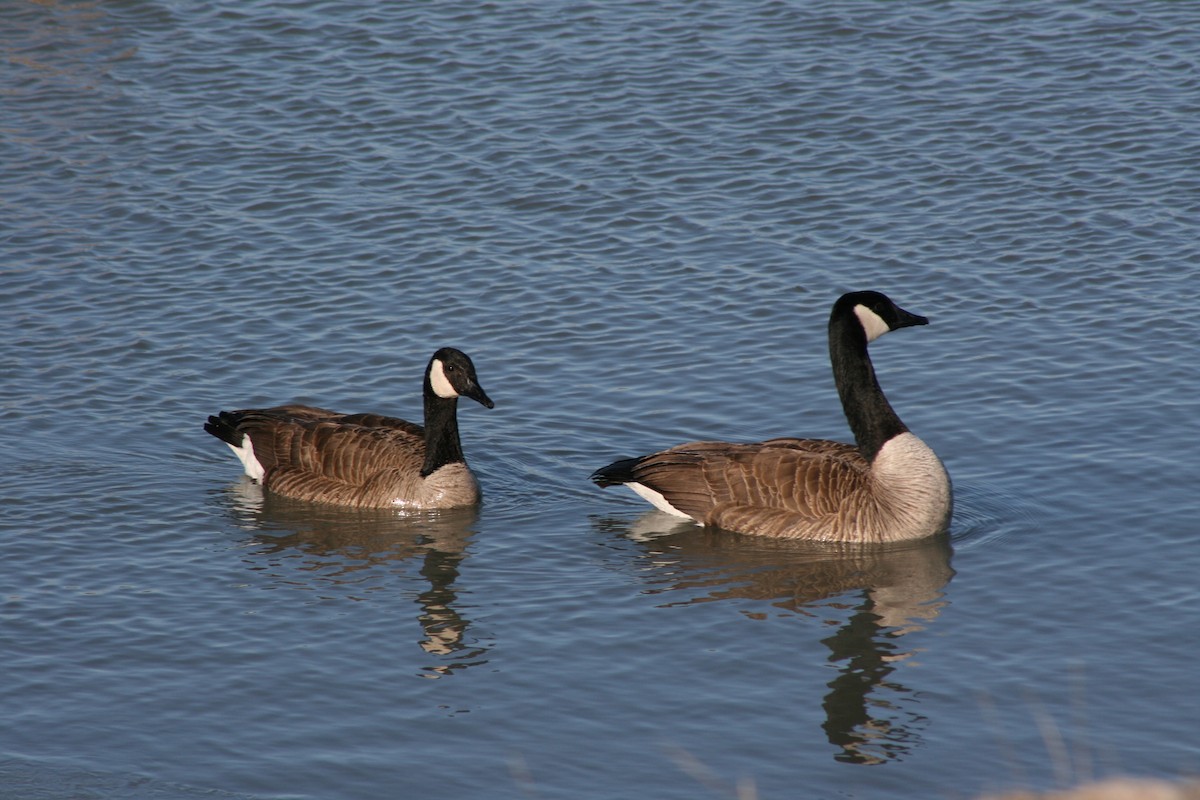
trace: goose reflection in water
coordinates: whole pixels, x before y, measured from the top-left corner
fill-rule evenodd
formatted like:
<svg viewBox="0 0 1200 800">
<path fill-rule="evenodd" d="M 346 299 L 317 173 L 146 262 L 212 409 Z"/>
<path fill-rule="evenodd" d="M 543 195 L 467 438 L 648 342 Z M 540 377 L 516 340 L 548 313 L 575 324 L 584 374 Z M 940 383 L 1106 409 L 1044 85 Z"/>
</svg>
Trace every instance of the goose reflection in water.
<svg viewBox="0 0 1200 800">
<path fill-rule="evenodd" d="M 918 746 L 928 719 L 912 709 L 911 691 L 894 678 L 897 667 L 916 652 L 916 648 L 905 648 L 904 636 L 917 632 L 936 619 L 944 605 L 943 590 L 954 574 L 950 564 L 952 551 L 948 536 L 887 545 L 805 542 L 749 536 L 677 523 L 658 512 L 650 512 L 631 524 L 626 520 L 595 520 L 597 529 L 621 535 L 637 543 L 648 566 L 639 563 L 638 576 L 652 585 L 648 592 L 670 596 L 666 606 L 737 600 L 765 601 L 773 608 L 806 616 L 824 616 L 830 611 L 849 615 L 832 635 L 820 640 L 828 650 L 828 662 L 839 670 L 823 698 L 825 735 L 836 748 L 835 760 L 852 763 L 877 764 L 901 759 Z M 744 614 L 753 619 L 767 619 L 768 611 L 748 610 Z"/>
<path fill-rule="evenodd" d="M 470 621 L 459 613 L 457 581 L 479 513 L 473 506 L 405 516 L 387 510 L 351 509 L 307 503 L 268 493 L 246 478 L 231 489 L 235 496 L 234 509 L 244 527 L 253 531 L 254 548 L 246 559 L 254 570 L 266 570 L 281 583 L 328 593 L 335 588 L 358 600 L 367 599 L 387 577 L 402 573 L 406 564 L 420 561 L 419 574 L 428 586 L 416 595 L 422 638 L 417 642 L 424 652 L 441 660 L 423 668 L 425 677 L 437 678 L 473 666 L 485 664 L 490 643 L 483 644 L 469 635 Z M 284 574 L 280 557 L 302 559 Z M 408 589 L 412 582 L 405 577 L 400 590 Z"/>
</svg>

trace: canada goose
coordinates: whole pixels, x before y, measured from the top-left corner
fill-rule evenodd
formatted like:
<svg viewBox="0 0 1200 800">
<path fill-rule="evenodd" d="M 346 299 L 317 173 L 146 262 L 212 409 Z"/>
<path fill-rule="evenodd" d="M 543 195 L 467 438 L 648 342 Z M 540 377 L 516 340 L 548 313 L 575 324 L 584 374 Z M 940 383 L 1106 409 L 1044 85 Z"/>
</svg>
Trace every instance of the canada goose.
<svg viewBox="0 0 1200 800">
<path fill-rule="evenodd" d="M 480 501 L 479 485 L 465 462 L 459 438 L 456 411 L 458 396 L 470 397 L 490 409 L 495 405 L 478 383 L 470 357 L 455 348 L 443 348 L 434 353 L 424 373 L 424 426 L 374 413 L 344 414 L 298 404 L 272 408 L 222 412 L 209 417 L 204 430 L 228 444 L 244 465 L 246 474 L 272 492 L 298 499 L 366 508 L 434 509 L 473 505 Z"/>
<path fill-rule="evenodd" d="M 929 323 L 927 319 L 901 309 L 880 292 L 864 291 L 845 294 L 834 304 L 829 323 L 829 348 L 836 386 L 857 446 L 824 440 L 780 438 L 752 444 L 694 442 L 638 458 L 620 460 L 593 473 L 591 479 L 601 487 L 624 484 L 662 511 L 696 522 L 738 532 L 785 538 L 861 542 L 878 542 L 920 538 L 946 530 L 952 510 L 951 484 L 945 468 L 934 452 L 902 423 L 881 391 L 866 348 L 869 342 L 894 329 Z"/>
</svg>

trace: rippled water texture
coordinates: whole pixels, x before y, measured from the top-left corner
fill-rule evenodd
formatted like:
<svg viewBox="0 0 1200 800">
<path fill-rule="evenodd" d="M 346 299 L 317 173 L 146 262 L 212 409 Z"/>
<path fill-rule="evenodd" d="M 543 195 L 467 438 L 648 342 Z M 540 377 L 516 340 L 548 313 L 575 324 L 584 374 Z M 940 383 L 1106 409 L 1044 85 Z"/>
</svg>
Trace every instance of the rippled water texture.
<svg viewBox="0 0 1200 800">
<path fill-rule="evenodd" d="M 0 5 L 0 403 L 1 795 L 24 798 L 706 798 L 951 798 L 1013 787 L 1046 788 L 1121 772 L 1170 778 L 1200 771 L 1197 606 L 1198 280 L 1200 276 L 1200 71 L 1191 3 L 817 2 L 393 3 L 69 2 L 15 0 Z M 614 458 L 699 438 L 848 437 L 826 360 L 825 323 L 834 298 L 854 288 L 881 289 L 932 324 L 887 336 L 872 347 L 881 382 L 904 421 L 943 457 L 956 484 L 951 539 L 876 549 L 818 547 L 674 526 L 627 492 L 595 489 L 586 475 Z M 465 450 L 486 494 L 480 509 L 419 518 L 357 513 L 264 497 L 201 422 L 214 411 L 291 401 L 417 417 L 424 362 L 447 343 L 470 353 L 496 409 L 460 408 Z"/>
</svg>

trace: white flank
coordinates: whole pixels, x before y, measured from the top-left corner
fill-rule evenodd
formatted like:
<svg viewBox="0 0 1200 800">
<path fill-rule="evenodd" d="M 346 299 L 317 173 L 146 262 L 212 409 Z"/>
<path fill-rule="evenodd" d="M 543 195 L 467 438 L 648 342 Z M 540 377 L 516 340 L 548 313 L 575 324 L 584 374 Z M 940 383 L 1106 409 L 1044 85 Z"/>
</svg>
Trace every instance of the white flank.
<svg viewBox="0 0 1200 800">
<path fill-rule="evenodd" d="M 639 483 L 635 482 L 629 482 L 624 484 L 656 508 L 661 511 L 674 516 L 695 521 L 691 516 L 677 509 L 668 502 L 662 494 Z"/>
<path fill-rule="evenodd" d="M 430 377 L 431 385 L 434 391 L 439 397 L 446 398 L 458 397 L 459 395 L 445 375 L 443 363 L 440 359 L 434 359 L 430 369 Z"/>
<path fill-rule="evenodd" d="M 860 322 L 866 334 L 869 343 L 891 330 L 887 324 L 880 316 L 870 309 L 863 305 L 859 304 L 854 307 L 854 311 Z"/>
<path fill-rule="evenodd" d="M 243 435 L 243 445 L 239 447 L 231 444 L 228 445 L 242 463 L 247 476 L 261 483 L 265 470 L 255 456 L 253 445 L 249 436 Z"/>
</svg>

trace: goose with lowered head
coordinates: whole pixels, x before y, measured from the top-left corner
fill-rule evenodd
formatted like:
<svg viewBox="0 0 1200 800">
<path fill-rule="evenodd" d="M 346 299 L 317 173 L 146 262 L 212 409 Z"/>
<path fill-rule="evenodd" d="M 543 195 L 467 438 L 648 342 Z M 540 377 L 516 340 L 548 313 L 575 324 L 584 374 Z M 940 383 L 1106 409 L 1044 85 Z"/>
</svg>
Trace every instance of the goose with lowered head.
<svg viewBox="0 0 1200 800">
<path fill-rule="evenodd" d="M 758 443 L 692 442 L 645 456 L 619 460 L 595 472 L 590 478 L 601 487 L 624 484 L 662 511 L 701 524 L 738 532 L 782 538 L 850 542 L 888 542 L 926 537 L 947 530 L 952 510 L 951 482 L 938 455 L 904 425 L 881 390 L 868 351 L 868 344 L 890 330 L 928 324 L 927 318 L 905 311 L 879 291 L 846 293 L 835 302 L 829 321 L 829 348 L 836 386 L 856 445 L 815 439 L 777 438 Z"/>
<path fill-rule="evenodd" d="M 478 382 L 474 366 L 468 355 L 454 348 L 442 348 L 435 352 L 426 367 L 423 385 L 424 426 L 372 413 L 347 414 L 301 405 L 223 412 L 209 417 L 204 430 L 228 444 L 241 461 L 247 475 L 272 492 L 297 499 L 363 508 L 394 508 L 402 510 L 426 510 L 475 505 L 481 499 L 479 485 L 467 465 L 461 448 L 457 418 L 457 401 L 460 396 L 473 399 L 490 409 L 495 406 Z"/>
</svg>

